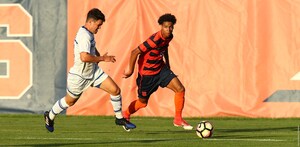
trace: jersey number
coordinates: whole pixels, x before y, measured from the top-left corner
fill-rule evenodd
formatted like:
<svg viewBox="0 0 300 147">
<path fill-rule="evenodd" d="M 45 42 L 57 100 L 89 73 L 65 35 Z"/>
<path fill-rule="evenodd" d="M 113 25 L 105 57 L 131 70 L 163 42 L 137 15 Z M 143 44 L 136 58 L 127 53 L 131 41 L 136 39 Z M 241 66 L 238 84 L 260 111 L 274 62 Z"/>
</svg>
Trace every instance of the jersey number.
<svg viewBox="0 0 300 147">
<path fill-rule="evenodd" d="M 0 42 L 0 99 L 20 99 L 25 93 L 32 85 L 32 53 L 21 40 L 17 40 L 2 39 Z M 19 4 L 0 4 L 0 27 L 5 27 L 7 31 L 7 37 L 32 37 L 32 16 Z"/>
</svg>

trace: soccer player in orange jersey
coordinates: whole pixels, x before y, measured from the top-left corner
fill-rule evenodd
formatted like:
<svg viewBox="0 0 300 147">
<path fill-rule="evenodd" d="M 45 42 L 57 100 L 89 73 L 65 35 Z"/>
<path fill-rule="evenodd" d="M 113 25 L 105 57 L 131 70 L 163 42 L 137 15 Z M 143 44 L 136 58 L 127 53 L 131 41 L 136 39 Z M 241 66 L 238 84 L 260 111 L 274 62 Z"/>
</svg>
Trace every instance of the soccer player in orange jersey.
<svg viewBox="0 0 300 147">
<path fill-rule="evenodd" d="M 160 87 L 166 87 L 174 91 L 175 95 L 174 99 L 175 105 L 175 117 L 173 122 L 174 126 L 181 127 L 187 130 L 191 130 L 194 128 L 186 122 L 182 117 L 182 112 L 184 105 L 185 97 L 184 99 L 185 92 L 185 88 L 175 74 L 170 69 L 168 49 L 169 43 L 173 38 L 173 34 L 172 34 L 176 21 L 176 17 L 171 14 L 163 14 L 158 20 L 159 25 L 161 26 L 161 30 L 157 32 L 152 35 L 135 49 L 131 53 L 128 67 L 124 73 L 124 78 L 128 78 L 133 74 L 135 65 L 137 59 L 138 57 L 138 77 L 136 80 L 138 87 L 138 99 L 131 102 L 127 110 L 122 113 L 124 117 L 129 120 L 131 115 L 140 109 L 146 107 L 150 96 L 154 92 Z M 163 59 L 164 56 L 165 62 Z"/>
</svg>

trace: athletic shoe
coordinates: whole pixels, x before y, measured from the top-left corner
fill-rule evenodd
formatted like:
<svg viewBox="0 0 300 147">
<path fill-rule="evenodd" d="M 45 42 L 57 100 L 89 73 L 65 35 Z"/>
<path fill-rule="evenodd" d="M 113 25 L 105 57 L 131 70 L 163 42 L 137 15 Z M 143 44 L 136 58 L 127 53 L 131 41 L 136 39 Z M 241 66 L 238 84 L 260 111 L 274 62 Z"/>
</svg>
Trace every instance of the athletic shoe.
<svg viewBox="0 0 300 147">
<path fill-rule="evenodd" d="M 122 113 L 124 118 L 128 121 L 130 121 L 130 114 L 126 114 L 128 113 L 126 111 L 122 111 L 124 112 Z"/>
<path fill-rule="evenodd" d="M 44 114 L 45 125 L 46 129 L 50 132 L 53 132 L 54 130 L 54 120 L 51 120 L 49 117 L 49 111 L 46 111 Z"/>
<path fill-rule="evenodd" d="M 174 125 L 174 126 L 178 127 L 182 127 L 186 130 L 192 130 L 193 128 L 193 126 L 189 125 L 186 121 L 181 118 L 179 119 L 174 119 L 173 123 Z"/>
<path fill-rule="evenodd" d="M 132 129 L 136 128 L 136 125 L 135 125 L 124 118 L 118 119 L 117 117 L 115 120 L 115 124 L 118 125 L 124 126 L 123 127 L 125 131 L 130 131 L 130 129 Z"/>
</svg>

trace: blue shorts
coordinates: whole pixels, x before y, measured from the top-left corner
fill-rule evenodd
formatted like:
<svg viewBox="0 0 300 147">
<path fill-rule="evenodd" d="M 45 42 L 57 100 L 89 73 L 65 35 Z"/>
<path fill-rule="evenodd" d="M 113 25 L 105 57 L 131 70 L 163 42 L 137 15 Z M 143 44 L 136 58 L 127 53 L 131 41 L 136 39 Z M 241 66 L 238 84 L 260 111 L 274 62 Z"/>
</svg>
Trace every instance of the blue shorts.
<svg viewBox="0 0 300 147">
<path fill-rule="evenodd" d="M 138 76 L 136 80 L 136 82 L 138 86 L 138 97 L 148 99 L 152 93 L 156 91 L 157 90 L 159 86 L 164 87 L 166 87 L 174 77 L 178 77 L 166 66 L 163 66 L 163 67 L 159 73 L 155 75 L 142 75 L 138 74 Z"/>
</svg>

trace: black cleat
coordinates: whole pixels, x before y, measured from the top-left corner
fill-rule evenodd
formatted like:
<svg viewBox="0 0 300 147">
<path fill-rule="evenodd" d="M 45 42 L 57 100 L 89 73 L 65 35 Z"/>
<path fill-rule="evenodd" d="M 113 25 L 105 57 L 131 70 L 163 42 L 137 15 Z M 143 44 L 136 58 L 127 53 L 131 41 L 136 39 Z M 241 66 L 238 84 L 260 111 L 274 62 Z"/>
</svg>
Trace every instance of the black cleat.
<svg viewBox="0 0 300 147">
<path fill-rule="evenodd" d="M 49 111 L 46 111 L 44 114 L 45 125 L 46 129 L 50 132 L 53 132 L 54 130 L 54 120 L 51 120 L 49 117 Z"/>
<path fill-rule="evenodd" d="M 116 125 L 120 125 L 123 126 L 124 130 L 129 132 L 131 128 L 132 129 L 135 129 L 136 127 L 136 125 L 135 125 L 124 118 L 118 119 L 117 117 L 115 120 Z"/>
</svg>

